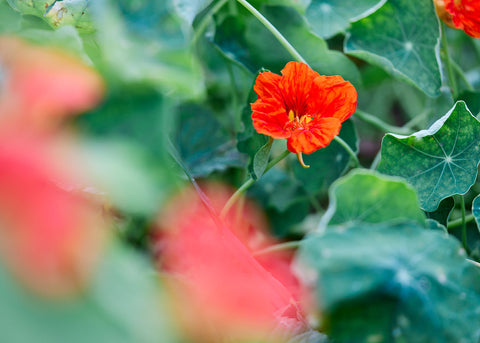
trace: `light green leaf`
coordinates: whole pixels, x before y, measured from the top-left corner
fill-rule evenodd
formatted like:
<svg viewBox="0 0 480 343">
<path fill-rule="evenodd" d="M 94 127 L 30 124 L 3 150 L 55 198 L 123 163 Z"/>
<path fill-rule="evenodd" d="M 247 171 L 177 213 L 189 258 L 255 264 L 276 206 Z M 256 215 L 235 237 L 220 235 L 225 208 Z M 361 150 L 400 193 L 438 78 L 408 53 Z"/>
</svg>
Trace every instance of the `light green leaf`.
<svg viewBox="0 0 480 343">
<path fill-rule="evenodd" d="M 464 251 L 457 240 L 440 231 L 430 230 L 412 222 L 398 224 L 380 224 L 360 223 L 342 230 L 328 229 L 322 234 L 310 234 L 301 244 L 296 268 L 303 284 L 310 286 L 314 291 L 318 306 L 315 313 L 321 321 L 321 329 L 336 343 L 367 342 L 417 342 L 427 343 L 478 342 L 480 322 L 480 269 L 466 260 Z"/>
<path fill-rule="evenodd" d="M 378 223 L 390 221 L 400 221 L 411 220 L 421 224 L 425 224 L 425 216 L 419 207 L 417 196 L 414 189 L 403 180 L 399 178 L 382 175 L 373 171 L 361 169 L 356 169 L 344 177 L 336 181 L 332 186 L 329 191 L 330 204 L 328 209 L 321 221 L 320 227 L 324 228 L 328 225 L 359 223 Z"/>
<path fill-rule="evenodd" d="M 122 246 L 111 247 L 101 262 L 90 287 L 76 298 L 59 301 L 50 301 L 38 298 L 21 288 L 4 269 L 0 267 L 0 297 L 2 305 L 0 309 L 0 341 L 20 343 L 42 342 L 55 343 L 80 343 L 91 342 L 114 343 L 155 343 L 160 341 L 166 343 L 176 342 L 173 336 L 169 314 L 163 304 L 165 300 L 158 280 L 152 270 L 142 258 Z"/>
<path fill-rule="evenodd" d="M 303 155 L 304 163 L 311 166 L 307 169 L 303 168 L 296 160 L 292 160 L 291 164 L 293 172 L 296 178 L 303 186 L 305 190 L 313 195 L 326 194 L 328 189 L 333 182 L 344 173 L 351 160 L 351 156 L 346 151 L 338 142 L 332 141 L 327 147 L 320 149 L 309 155 Z M 353 121 L 347 120 L 342 126 L 339 136 L 351 147 L 354 152 L 358 152 L 358 140 Z"/>
<path fill-rule="evenodd" d="M 167 92 L 175 91 L 177 96 L 181 95 L 187 97 L 198 96 L 202 91 L 201 77 L 197 62 L 194 58 L 181 20 L 171 8 L 170 1 L 162 0 L 156 0 L 140 2 L 133 0 L 104 0 L 90 2 L 90 8 L 93 19 L 97 27 L 96 38 L 102 60 L 102 68 L 116 84 L 119 80 L 128 83 L 138 83 L 147 84 L 158 87 Z"/>
<path fill-rule="evenodd" d="M 472 212 L 475 218 L 476 223 L 479 230 L 480 232 L 480 195 L 479 195 L 473 200 L 472 205 Z"/>
<path fill-rule="evenodd" d="M 324 38 L 329 38 L 347 29 L 351 22 L 356 21 L 373 13 L 384 4 L 387 0 L 312 0 L 306 10 L 305 16 L 312 28 L 314 33 Z"/>
<path fill-rule="evenodd" d="M 173 2 L 173 3 L 177 13 L 181 17 L 187 22 L 191 25 L 197 14 L 207 7 L 214 0 L 177 0 Z"/>
<path fill-rule="evenodd" d="M 433 97 L 440 94 L 441 80 L 441 74 L 439 64 L 439 42 L 440 34 L 438 21 L 432 1 L 404 0 L 390 0 L 375 13 L 353 24 L 348 33 L 344 49 L 346 53 L 382 67 L 388 72 L 416 85 L 428 95 Z"/>
<path fill-rule="evenodd" d="M 403 136 L 388 134 L 383 138 L 381 153 L 382 158 L 378 170 L 382 173 L 404 177 L 417 191 L 422 208 L 426 211 L 431 212 L 436 210 L 441 200 L 455 194 L 465 194 L 474 183 L 478 172 L 477 167 L 480 161 L 480 123 L 469 111 L 464 102 L 457 102 L 455 106 L 444 116 L 433 124 L 429 129 L 420 131 L 410 136 Z"/>
<path fill-rule="evenodd" d="M 10 7 L 6 0 L 0 0 L 0 33 L 8 33 L 17 31 L 20 27 L 21 15 Z"/>
<path fill-rule="evenodd" d="M 45 1 L 41 0 L 31 0 L 27 1 L 17 0 L 7 0 L 12 7 L 23 14 L 36 16 L 46 21 L 51 27 L 56 28 L 67 25 L 75 26 L 81 33 L 91 33 L 95 31 L 94 25 L 90 16 L 89 0 L 69 0 L 57 1 L 49 0 Z"/>
<path fill-rule="evenodd" d="M 273 139 L 269 139 L 269 140 L 265 145 L 261 147 L 257 153 L 255 154 L 253 162 L 253 173 L 254 177 L 259 178 L 262 176 L 265 170 L 269 160 L 270 152 L 272 147 L 273 141 Z"/>
</svg>

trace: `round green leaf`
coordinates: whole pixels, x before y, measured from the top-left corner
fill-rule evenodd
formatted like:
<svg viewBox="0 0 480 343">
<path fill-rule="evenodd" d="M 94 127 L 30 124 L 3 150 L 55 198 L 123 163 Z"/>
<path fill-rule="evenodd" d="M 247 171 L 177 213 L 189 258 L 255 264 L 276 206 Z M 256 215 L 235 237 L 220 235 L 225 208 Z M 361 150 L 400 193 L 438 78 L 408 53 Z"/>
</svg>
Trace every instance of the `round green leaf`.
<svg viewBox="0 0 480 343">
<path fill-rule="evenodd" d="M 348 33 L 344 50 L 349 54 L 382 67 L 388 72 L 414 84 L 430 96 L 436 96 L 440 94 L 441 78 L 439 63 L 439 42 L 440 34 L 438 21 L 432 1 L 404 0 L 390 0 L 381 8 L 373 14 L 353 24 Z"/>
<path fill-rule="evenodd" d="M 472 205 L 472 212 L 475 218 L 475 220 L 479 229 L 480 232 L 480 195 L 479 195 L 473 200 Z"/>
<path fill-rule="evenodd" d="M 297 261 L 297 270 L 303 283 L 313 288 L 319 306 L 317 312 L 322 318 L 321 327 L 334 342 L 420 342 L 425 343 L 478 342 L 480 335 L 480 268 L 465 259 L 465 254 L 458 241 L 440 231 L 426 229 L 422 226 L 410 222 L 393 225 L 386 223 L 374 225 L 365 223 L 356 224 L 345 230 L 328 230 L 321 234 L 311 234 L 302 242 Z"/>
<path fill-rule="evenodd" d="M 255 154 L 253 162 L 253 174 L 255 178 L 260 178 L 263 174 L 267 166 L 273 141 L 273 139 L 270 139 L 266 144 L 259 149 L 259 151 Z"/>
<path fill-rule="evenodd" d="M 426 212 L 426 217 L 436 221 L 441 224 L 445 226 L 447 225 L 448 219 L 454 207 L 455 203 L 453 197 L 449 197 L 447 198 L 442 200 L 436 210 L 432 212 Z"/>
<path fill-rule="evenodd" d="M 404 177 L 417 191 L 421 206 L 426 211 L 431 212 L 436 210 L 441 200 L 455 194 L 465 194 L 474 183 L 478 172 L 477 167 L 480 161 L 480 123 L 470 112 L 463 101 L 458 103 L 444 116 L 437 121 L 427 130 L 420 131 L 410 136 L 403 136 L 387 134 L 382 141 L 381 154 L 382 158 L 378 170 L 382 173 Z"/>
<path fill-rule="evenodd" d="M 350 23 L 358 20 L 374 12 L 384 4 L 387 0 L 312 0 L 306 10 L 305 17 L 310 24 L 314 32 L 321 37 L 328 38 L 338 33 L 343 32 L 350 24 Z"/>
<path fill-rule="evenodd" d="M 320 226 L 324 228 L 328 225 L 360 223 L 358 222 L 371 223 L 378 223 L 390 221 L 400 221 L 411 220 L 422 224 L 425 223 L 425 216 L 419 207 L 417 196 L 414 189 L 403 180 L 395 177 L 382 175 L 374 171 L 358 169 L 353 171 L 346 176 L 336 181 L 329 190 L 330 202 L 328 210 L 322 218 Z"/>
</svg>

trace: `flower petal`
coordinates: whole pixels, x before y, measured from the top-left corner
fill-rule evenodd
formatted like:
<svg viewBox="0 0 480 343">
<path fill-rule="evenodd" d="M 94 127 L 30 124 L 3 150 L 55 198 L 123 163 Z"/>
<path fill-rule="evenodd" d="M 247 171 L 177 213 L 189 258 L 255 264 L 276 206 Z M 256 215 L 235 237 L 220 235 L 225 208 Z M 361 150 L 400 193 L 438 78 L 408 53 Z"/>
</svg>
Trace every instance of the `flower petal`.
<svg viewBox="0 0 480 343">
<path fill-rule="evenodd" d="M 254 86 L 254 90 L 258 96 L 259 99 L 265 100 L 271 98 L 281 101 L 282 99 L 279 88 L 279 82 L 282 76 L 269 72 L 263 72 L 259 73 Z"/>
<path fill-rule="evenodd" d="M 279 86 L 281 90 L 287 111 L 287 113 L 292 110 L 299 115 L 305 113 L 308 101 L 310 101 L 310 91 L 311 91 L 314 79 L 320 75 L 317 72 L 313 71 L 309 66 L 304 63 L 294 62 L 289 62 L 282 71 L 283 76 L 279 82 Z"/>
<path fill-rule="evenodd" d="M 320 117 L 333 117 L 338 119 L 342 122 L 349 118 L 356 111 L 357 99 L 357 94 L 355 89 L 351 83 L 345 80 L 340 76 L 322 76 L 315 78 L 309 103 L 309 112 L 313 115 L 320 115 Z"/>
<path fill-rule="evenodd" d="M 331 118 L 319 118 L 316 120 L 311 122 L 312 125 L 305 129 L 300 129 L 293 131 L 291 136 L 287 141 L 287 147 L 289 151 L 296 153 L 300 152 L 309 154 L 319 149 L 326 147 L 339 132 L 341 125 L 341 121 L 337 118 L 329 117 Z"/>
<path fill-rule="evenodd" d="M 270 102 L 262 102 L 259 98 L 255 103 L 251 104 L 252 111 L 252 122 L 255 129 L 258 133 L 267 135 L 275 139 L 286 138 L 290 137 L 291 132 L 285 129 L 285 126 L 289 120 L 284 108 L 282 107 L 280 103 L 273 100 L 272 98 Z"/>
<path fill-rule="evenodd" d="M 452 19 L 455 26 L 456 27 L 465 31 L 469 35 L 475 38 L 480 38 L 480 2 L 477 0 L 460 0 L 462 1 L 454 0 L 445 0 L 445 9 L 452 15 Z"/>
</svg>

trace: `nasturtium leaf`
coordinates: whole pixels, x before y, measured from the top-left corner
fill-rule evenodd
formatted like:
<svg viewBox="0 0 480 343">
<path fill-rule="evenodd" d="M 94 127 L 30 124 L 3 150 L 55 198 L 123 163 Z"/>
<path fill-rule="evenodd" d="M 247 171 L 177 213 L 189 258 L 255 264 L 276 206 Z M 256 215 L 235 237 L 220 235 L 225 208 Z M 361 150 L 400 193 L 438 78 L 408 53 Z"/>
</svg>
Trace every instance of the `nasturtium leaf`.
<svg viewBox="0 0 480 343">
<path fill-rule="evenodd" d="M 418 199 L 414 189 L 402 179 L 396 177 L 386 176 L 374 171 L 361 169 L 356 169 L 344 177 L 336 181 L 329 190 L 330 200 L 329 208 L 321 220 L 321 227 L 324 228 L 328 225 L 334 225 L 338 224 L 349 225 L 352 223 L 378 223 L 390 221 L 402 221 L 409 220 L 424 224 L 425 222 L 425 214 L 419 209 Z"/>
<path fill-rule="evenodd" d="M 324 38 L 329 38 L 338 33 L 343 32 L 347 29 L 350 23 L 358 20 L 373 13 L 384 4 L 386 0 L 311 0 L 311 1 L 305 12 L 305 17 L 310 24 L 314 33 Z"/>
<path fill-rule="evenodd" d="M 352 158 L 341 145 L 333 140 L 328 146 L 309 155 L 303 155 L 304 163 L 311 166 L 307 169 L 303 168 L 296 160 L 291 162 L 293 172 L 296 178 L 303 186 L 305 190 L 313 195 L 325 195 L 332 182 L 333 182 L 344 173 Z M 347 120 L 342 126 L 339 136 L 351 147 L 354 152 L 358 152 L 358 140 L 353 121 Z"/>
<path fill-rule="evenodd" d="M 480 232 L 480 195 L 479 195 L 473 200 L 472 205 L 472 212 L 475 218 L 476 223 L 479 230 Z"/>
<path fill-rule="evenodd" d="M 480 114 L 480 92 L 476 91 L 470 91 L 466 90 L 468 91 L 464 91 L 459 95 L 457 100 L 464 100 L 472 114 L 478 118 Z"/>
<path fill-rule="evenodd" d="M 318 305 L 314 312 L 321 317 L 320 327 L 334 342 L 422 342 L 427 343 L 478 342 L 480 335 L 480 269 L 467 260 L 458 240 L 439 231 L 428 230 L 412 221 L 394 224 L 388 223 L 377 224 L 358 223 L 347 228 L 327 230 L 322 233 L 312 233 L 303 240 L 297 258 L 296 268 L 302 282 L 313 289 Z"/>
<path fill-rule="evenodd" d="M 449 112 L 437 121 L 427 130 L 420 131 L 410 136 L 404 136 L 388 134 L 383 138 L 381 152 L 381 161 L 377 169 L 382 173 L 404 177 L 413 185 L 417 192 L 421 206 L 426 211 L 431 212 L 436 210 L 441 200 L 455 194 L 465 194 L 474 183 L 478 172 L 477 168 L 480 161 L 480 123 L 469 111 L 464 102 L 457 102 Z"/>
<path fill-rule="evenodd" d="M 0 342 L 26 343 L 37 342 L 62 343 L 67 342 L 75 343 L 94 342 L 115 343 L 162 342 L 169 343 L 176 342 L 170 320 L 170 315 L 162 304 L 165 300 L 165 295 L 150 267 L 142 257 L 123 247 L 110 247 L 102 260 L 89 288 L 85 290 L 75 298 L 58 301 L 37 298 L 26 291 L 0 266 L 0 298 L 3 306 L 0 307 Z"/>
<path fill-rule="evenodd" d="M 184 22 L 180 19 L 171 7 L 171 0 L 156 0 L 139 2 L 134 0 L 104 0 L 102 1 L 90 1 L 89 6 L 92 17 L 97 29 L 95 37 L 101 59 L 98 64 L 99 68 L 115 82 L 148 84 L 168 92 L 174 92 L 178 96 L 189 97 L 198 95 L 203 91 L 198 64 L 192 53 Z"/>
<path fill-rule="evenodd" d="M 253 171 L 252 175 L 257 178 L 260 178 L 263 174 L 267 166 L 269 160 L 270 152 L 272 147 L 273 141 L 274 140 L 270 139 L 269 140 L 265 145 L 261 147 L 255 155 L 254 157 L 253 164 Z"/>
<path fill-rule="evenodd" d="M 388 72 L 416 85 L 428 95 L 433 97 L 440 94 L 441 80 L 441 74 L 439 64 L 439 46 L 440 34 L 438 21 L 432 1 L 404 0 L 390 0 L 373 14 L 352 24 L 352 26 L 348 31 L 344 49 L 346 53 L 382 67 Z"/>
<path fill-rule="evenodd" d="M 432 230 L 440 231 L 447 235 L 448 235 L 448 230 L 445 225 L 444 225 L 433 219 L 427 218 L 426 221 L 426 228 Z"/>
<path fill-rule="evenodd" d="M 183 104 L 178 111 L 178 127 L 175 136 L 175 141 L 180 155 L 193 177 L 203 177 L 207 176 L 214 171 L 221 171 L 231 167 L 243 167 L 245 164 L 245 158 L 236 150 L 234 138 L 226 132 L 210 111 L 203 107 L 196 104 Z"/>
<path fill-rule="evenodd" d="M 67 25 L 75 26 L 81 33 L 92 33 L 95 29 L 90 15 L 89 0 L 65 0 L 61 1 L 45 0 L 47 1 L 39 0 L 24 1 L 20 0 L 7 0 L 12 7 L 23 14 L 36 16 L 46 21 L 51 27 L 56 28 Z"/>
<path fill-rule="evenodd" d="M 445 226 L 447 225 L 448 219 L 454 207 L 455 203 L 453 197 L 449 197 L 447 198 L 442 200 L 436 210 L 432 212 L 426 212 L 426 217 L 435 220 L 439 223 Z"/>
<path fill-rule="evenodd" d="M 0 33 L 8 33 L 17 31 L 20 27 L 21 15 L 10 7 L 6 0 L 0 0 Z"/>
</svg>

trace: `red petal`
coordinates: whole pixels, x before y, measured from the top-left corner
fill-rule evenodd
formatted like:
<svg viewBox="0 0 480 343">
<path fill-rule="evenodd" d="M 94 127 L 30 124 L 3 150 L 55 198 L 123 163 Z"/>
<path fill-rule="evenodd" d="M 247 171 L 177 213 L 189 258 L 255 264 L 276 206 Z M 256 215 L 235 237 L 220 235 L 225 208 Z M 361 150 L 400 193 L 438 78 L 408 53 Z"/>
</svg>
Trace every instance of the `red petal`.
<svg viewBox="0 0 480 343">
<path fill-rule="evenodd" d="M 254 90 L 258 96 L 259 99 L 265 100 L 269 98 L 273 98 L 281 102 L 282 99 L 278 85 L 281 78 L 281 76 L 270 72 L 263 72 L 258 75 L 254 86 Z"/>
<path fill-rule="evenodd" d="M 311 125 L 306 129 L 297 130 L 293 131 L 291 136 L 287 141 L 287 146 L 288 150 L 294 153 L 301 152 L 307 154 L 311 153 L 330 144 L 331 140 L 340 132 L 341 123 L 339 119 L 331 117 L 329 118 L 320 118 L 310 123 Z"/>
<path fill-rule="evenodd" d="M 477 0 L 465 0 L 459 1 L 449 0 L 445 0 L 445 7 L 447 11 L 451 13 L 453 22 L 457 28 L 464 30 L 467 34 L 475 38 L 480 38 L 480 2 Z"/>
<path fill-rule="evenodd" d="M 276 139 L 283 138 L 288 138 L 292 132 L 285 130 L 285 126 L 289 119 L 283 107 L 279 103 L 272 100 L 271 102 L 262 102 L 259 98 L 255 103 L 251 104 L 252 111 L 252 122 L 254 127 L 258 133 L 264 134 Z"/>
</svg>

